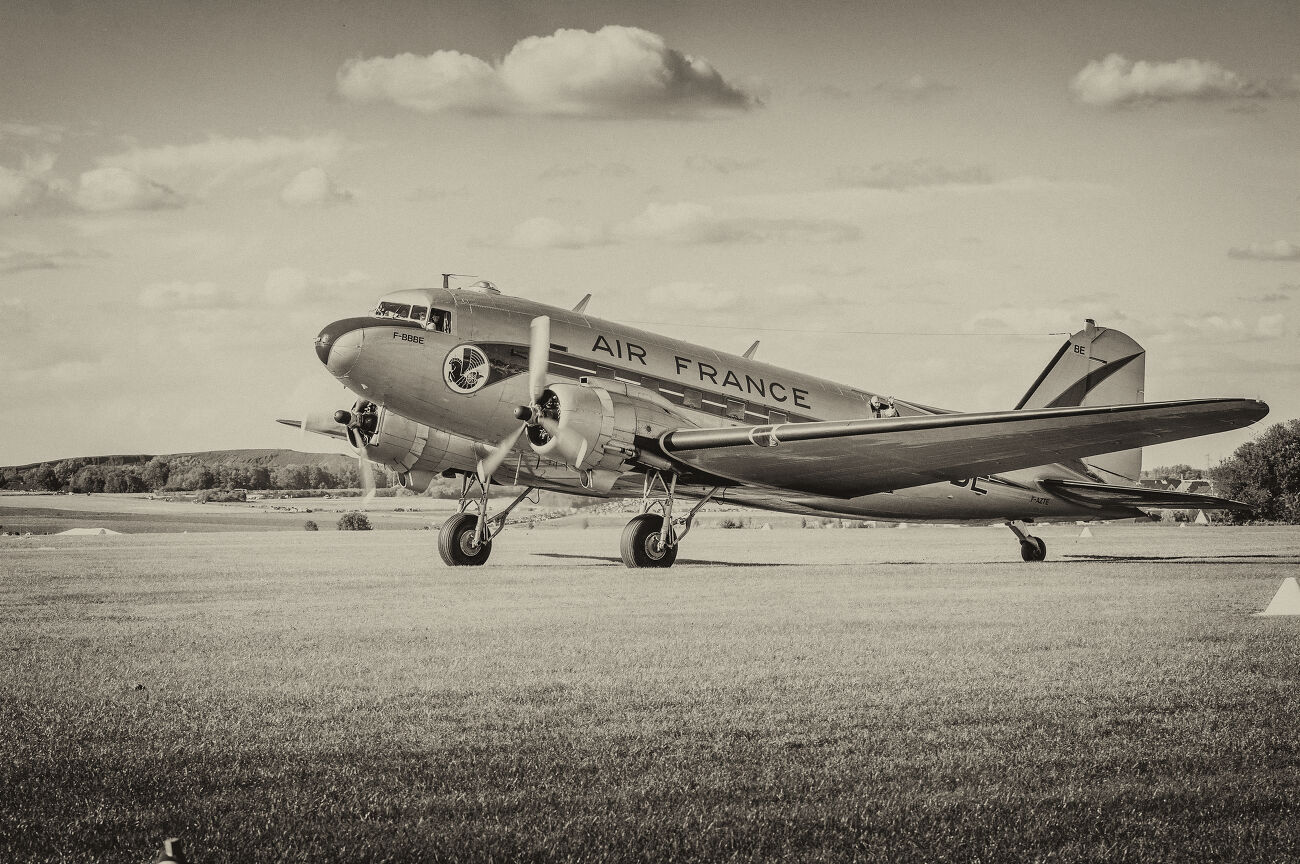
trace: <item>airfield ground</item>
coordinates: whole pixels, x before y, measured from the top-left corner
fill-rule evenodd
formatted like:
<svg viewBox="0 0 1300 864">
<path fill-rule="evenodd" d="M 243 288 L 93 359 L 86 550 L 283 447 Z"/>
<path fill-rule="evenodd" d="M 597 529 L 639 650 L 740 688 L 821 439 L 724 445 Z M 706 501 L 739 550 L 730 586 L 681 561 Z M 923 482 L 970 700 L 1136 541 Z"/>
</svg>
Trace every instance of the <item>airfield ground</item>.
<svg viewBox="0 0 1300 864">
<path fill-rule="evenodd" d="M 874 530 L 698 530 L 671 571 L 629 571 L 617 562 L 618 525 L 564 520 L 503 533 L 486 568 L 445 569 L 428 531 L 302 532 L 300 513 L 276 530 L 0 538 L 0 861 L 143 861 L 164 836 L 184 837 L 195 862 L 496 860 L 1081 861 L 1300 861 L 1300 618 L 1253 618 L 1300 563 L 1297 529 L 1110 525 L 1042 527 L 1050 560 L 1025 565 L 1005 528 L 880 527 Z M 5 499 L 0 525 L 32 514 Z"/>
</svg>

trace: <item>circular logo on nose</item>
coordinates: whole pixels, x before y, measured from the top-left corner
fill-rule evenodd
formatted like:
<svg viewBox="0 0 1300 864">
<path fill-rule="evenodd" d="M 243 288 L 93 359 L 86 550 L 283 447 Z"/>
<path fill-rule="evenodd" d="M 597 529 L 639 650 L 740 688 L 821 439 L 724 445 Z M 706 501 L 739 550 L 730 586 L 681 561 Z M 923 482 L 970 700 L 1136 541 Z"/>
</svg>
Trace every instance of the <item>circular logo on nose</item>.
<svg viewBox="0 0 1300 864">
<path fill-rule="evenodd" d="M 487 382 L 490 370 L 488 359 L 482 350 L 472 345 L 463 345 L 451 350 L 444 363 L 444 378 L 453 390 L 465 394 L 472 393 L 482 388 Z"/>
</svg>

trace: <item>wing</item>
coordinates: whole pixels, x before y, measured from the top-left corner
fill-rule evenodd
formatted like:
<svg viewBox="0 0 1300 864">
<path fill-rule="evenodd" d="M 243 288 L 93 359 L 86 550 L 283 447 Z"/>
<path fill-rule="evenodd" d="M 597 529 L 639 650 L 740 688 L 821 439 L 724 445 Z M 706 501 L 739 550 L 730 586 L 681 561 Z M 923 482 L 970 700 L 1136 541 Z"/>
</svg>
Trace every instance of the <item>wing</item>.
<svg viewBox="0 0 1300 864">
<path fill-rule="evenodd" d="M 1115 406 L 1078 407 L 805 423 L 712 429 L 684 429 L 665 434 L 659 441 L 664 452 L 692 467 L 739 482 L 843 498 L 1032 467 L 1239 428 L 1266 416 L 1269 407 L 1260 401 L 1239 399 L 1205 399 Z"/>
<path fill-rule="evenodd" d="M 1202 494 L 1084 482 L 1061 479 L 1045 479 L 1038 481 L 1040 485 L 1062 498 L 1085 505 L 1102 507 L 1117 506 L 1143 507 L 1152 509 L 1191 508 L 1210 510 L 1252 510 L 1251 506 L 1243 502 Z"/>
</svg>

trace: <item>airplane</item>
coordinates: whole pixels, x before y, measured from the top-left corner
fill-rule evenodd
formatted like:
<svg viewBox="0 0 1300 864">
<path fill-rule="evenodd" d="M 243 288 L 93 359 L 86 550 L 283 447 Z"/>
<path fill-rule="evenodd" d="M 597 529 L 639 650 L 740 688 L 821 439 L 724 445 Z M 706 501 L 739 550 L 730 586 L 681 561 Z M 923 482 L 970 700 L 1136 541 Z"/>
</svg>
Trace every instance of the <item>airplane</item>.
<svg viewBox="0 0 1300 864">
<path fill-rule="evenodd" d="M 396 473 L 401 486 L 421 494 L 437 476 L 462 478 L 458 512 L 439 529 L 439 553 L 448 566 L 484 565 L 511 511 L 536 488 L 606 498 L 641 498 L 641 511 L 624 527 L 620 555 L 627 567 L 670 567 L 702 506 L 711 501 L 799 514 L 906 522 L 955 521 L 1003 522 L 1016 535 L 1024 562 L 1044 561 L 1047 545 L 1027 528 L 1036 523 L 1138 517 L 1148 508 L 1247 509 L 1241 502 L 1200 494 L 1143 488 L 1138 484 L 1143 446 L 1241 428 L 1267 415 L 1265 402 L 1230 397 L 1144 403 L 1145 350 L 1125 333 L 1089 321 L 1065 342 L 1012 410 L 964 413 L 895 398 L 754 360 L 756 344 L 739 356 L 594 317 L 586 312 L 590 294 L 570 310 L 504 294 L 489 281 L 458 288 L 446 273 L 441 288 L 392 290 L 367 313 L 334 321 L 321 330 L 314 347 L 321 364 L 357 397 L 350 410 L 338 410 L 332 418 L 278 421 L 350 442 L 364 468 L 372 461 Z M 488 493 L 493 484 L 525 488 L 510 504 L 491 513 Z"/>
</svg>

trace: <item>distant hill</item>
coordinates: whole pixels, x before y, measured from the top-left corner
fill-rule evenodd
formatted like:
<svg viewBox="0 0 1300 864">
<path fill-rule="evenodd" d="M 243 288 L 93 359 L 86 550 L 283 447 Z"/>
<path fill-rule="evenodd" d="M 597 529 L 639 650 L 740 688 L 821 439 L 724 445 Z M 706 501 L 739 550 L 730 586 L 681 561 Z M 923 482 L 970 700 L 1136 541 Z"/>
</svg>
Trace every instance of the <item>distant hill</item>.
<svg viewBox="0 0 1300 864">
<path fill-rule="evenodd" d="M 168 460 L 191 458 L 210 466 L 226 464 L 253 467 L 266 467 L 270 469 L 291 465 L 318 467 L 337 473 L 342 470 L 356 465 L 356 457 L 335 453 L 308 453 L 284 449 L 237 449 L 186 453 L 162 454 Z M 135 454 L 91 457 L 69 457 L 6 467 L 19 471 L 24 471 L 45 464 L 53 464 L 71 458 L 79 458 L 82 463 L 112 467 L 147 463 L 154 458 L 154 454 Z"/>
</svg>

